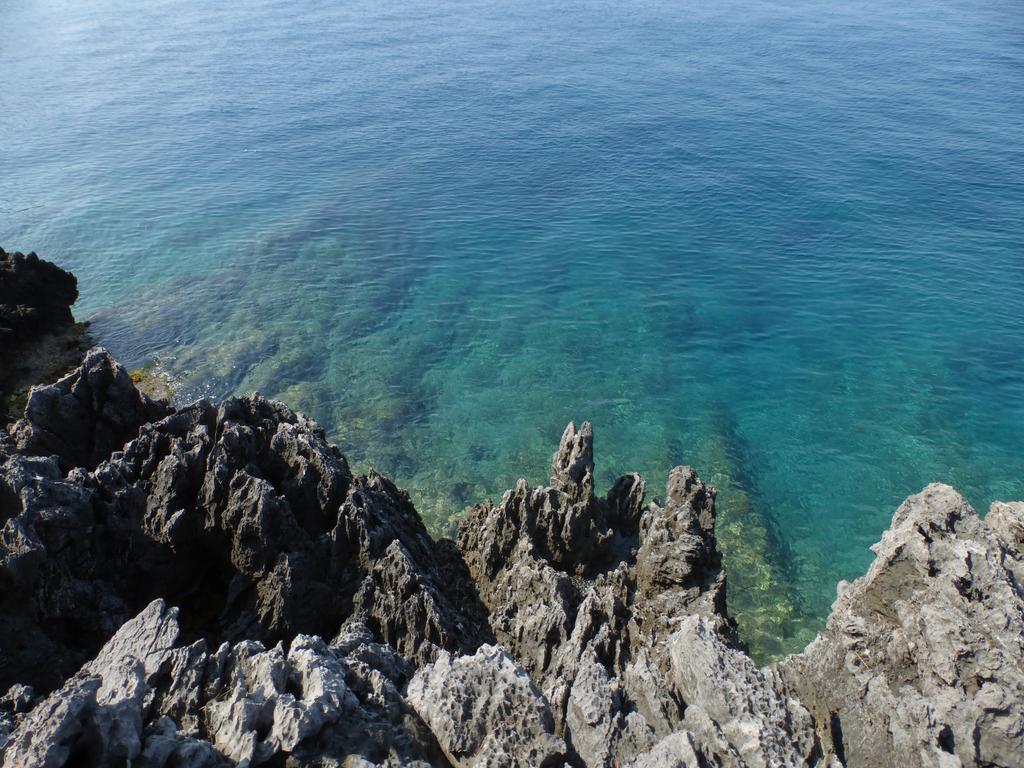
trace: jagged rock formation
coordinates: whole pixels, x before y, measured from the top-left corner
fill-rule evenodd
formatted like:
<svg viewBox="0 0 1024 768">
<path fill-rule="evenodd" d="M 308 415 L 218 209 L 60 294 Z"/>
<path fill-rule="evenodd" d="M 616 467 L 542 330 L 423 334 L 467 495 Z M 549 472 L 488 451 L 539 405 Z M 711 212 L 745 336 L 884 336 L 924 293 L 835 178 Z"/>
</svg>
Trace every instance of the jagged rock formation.
<svg viewBox="0 0 1024 768">
<path fill-rule="evenodd" d="M 86 349 L 85 326 L 75 324 L 70 308 L 78 298 L 77 280 L 74 275 L 40 258 L 36 254 L 8 253 L 0 247 L 0 426 L 16 416 L 23 404 L 17 395 L 30 385 L 41 380 L 49 380 L 77 364 Z"/>
<path fill-rule="evenodd" d="M 6 746 L 4 766 L 112 765 L 221 767 L 238 764 L 258 765 L 285 754 L 302 763 L 360 765 L 352 756 L 381 765 L 443 765 L 430 733 L 405 704 L 394 683 L 410 676 L 409 664 L 392 649 L 373 642 L 366 627 L 353 625 L 330 645 L 315 637 L 296 635 L 286 653 L 280 644 L 268 650 L 258 642 L 245 641 L 211 651 L 203 640 L 187 645 L 179 643 L 178 611 L 157 599 L 126 624 L 109 641 L 94 660 L 25 715 Z"/>
<path fill-rule="evenodd" d="M 605 498 L 596 498 L 593 491 L 593 436 L 589 423 L 578 430 L 570 423 L 554 458 L 550 487 L 529 489 L 523 481 L 496 506 L 486 503 L 469 511 L 460 528 L 458 544 L 489 613 L 493 633 L 537 682 L 553 708 L 555 720 L 580 759 L 588 766 L 615 766 L 655 747 L 657 741 L 682 728 L 687 703 L 668 682 L 674 673 L 671 645 L 682 619 L 702 615 L 730 647 L 737 643 L 725 607 L 725 578 L 714 542 L 714 490 L 704 485 L 690 467 L 678 467 L 670 474 L 664 503 L 643 507 L 645 488 L 642 478 L 630 474 L 619 479 Z"/>
<path fill-rule="evenodd" d="M 15 425 L 12 434 L 21 453 L 36 456 L 55 456 L 63 469 L 78 467 L 93 469 L 135 437 L 141 425 L 164 418 L 171 412 L 166 403 L 155 402 L 137 391 L 128 372 L 100 349 L 89 352 L 81 367 L 51 386 L 34 388 L 29 395 L 24 418 Z"/>
<path fill-rule="evenodd" d="M 643 479 L 624 475 L 604 498 L 594 495 L 593 435 L 589 424 L 566 428 L 548 486 L 530 489 L 523 481 L 500 500 L 469 509 L 456 542 L 431 540 L 406 495 L 380 475 L 355 476 L 315 423 L 257 395 L 175 409 L 140 395 L 121 366 L 97 349 L 68 377 L 32 392 L 24 418 L 0 439 L 0 686 L 2 766 L 356 766 L 524 766 L 585 768 L 731 766 L 1016 765 L 1024 750 L 1024 504 L 996 505 L 985 522 L 951 489 L 934 485 L 899 508 L 868 575 L 842 588 L 827 628 L 804 653 L 762 670 L 746 655 L 726 609 L 726 579 L 714 538 L 715 492 L 688 466 L 671 471 L 664 499 L 646 503 Z"/>
<path fill-rule="evenodd" d="M 874 547 L 876 559 L 865 576 L 850 584 L 842 584 L 825 631 L 802 653 L 784 660 L 779 671 L 815 715 L 822 743 L 849 766 L 894 767 L 1024 764 L 1024 504 L 994 504 L 985 522 L 950 486 L 932 485 L 906 501 L 895 513 L 891 527 Z"/>
<path fill-rule="evenodd" d="M 0 546 L 0 641 L 5 651 L 0 669 L 0 687 L 18 682 L 49 689 L 68 676 L 121 625 L 152 600 L 161 597 L 182 607 L 185 630 L 201 638 L 278 642 L 302 632 L 331 635 L 348 616 L 361 616 L 401 653 L 418 660 L 431 660 L 438 649 L 469 651 L 491 636 L 475 634 L 483 624 L 473 590 L 452 544 L 434 544 L 404 492 L 380 476 L 353 477 L 345 461 L 312 422 L 260 397 L 228 399 L 217 407 L 202 401 L 177 411 L 138 395 L 125 371 L 102 350 L 94 350 L 79 369 L 53 385 L 33 390 L 25 416 L 12 429 L 17 448 L 0 455 L 0 519 L 6 521 Z"/>
</svg>

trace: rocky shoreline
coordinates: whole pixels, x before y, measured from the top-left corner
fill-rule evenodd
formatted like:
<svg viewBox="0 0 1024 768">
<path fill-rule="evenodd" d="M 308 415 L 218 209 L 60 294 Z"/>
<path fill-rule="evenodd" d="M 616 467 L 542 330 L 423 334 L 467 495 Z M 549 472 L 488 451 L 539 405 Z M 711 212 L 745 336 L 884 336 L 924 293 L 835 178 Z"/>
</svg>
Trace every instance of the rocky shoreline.
<svg viewBox="0 0 1024 768">
<path fill-rule="evenodd" d="M 0 434 L 0 738 L 4 768 L 18 766 L 520 766 L 594 768 L 681 766 L 1015 766 L 1024 760 L 1024 503 L 995 504 L 984 520 L 950 487 L 933 484 L 897 509 L 866 576 L 840 587 L 827 626 L 803 652 L 761 669 L 747 656 L 727 610 L 726 578 L 715 537 L 715 491 L 690 467 L 676 467 L 654 501 L 639 475 L 623 475 L 603 498 L 594 494 L 593 434 L 589 424 L 569 425 L 554 456 L 550 484 L 532 489 L 523 481 L 501 498 L 469 509 L 454 541 L 432 539 L 406 494 L 380 474 L 356 475 L 314 422 L 258 395 L 174 407 L 138 392 L 127 371 L 101 349 L 92 349 L 69 376 L 31 391 L 22 418 Z"/>
</svg>

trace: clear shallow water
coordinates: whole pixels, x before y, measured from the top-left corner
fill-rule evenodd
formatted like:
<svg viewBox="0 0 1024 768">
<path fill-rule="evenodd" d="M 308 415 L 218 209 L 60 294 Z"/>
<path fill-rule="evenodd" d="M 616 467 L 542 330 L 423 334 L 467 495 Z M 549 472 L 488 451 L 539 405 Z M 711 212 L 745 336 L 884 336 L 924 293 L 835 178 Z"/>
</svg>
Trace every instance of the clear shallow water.
<svg viewBox="0 0 1024 768">
<path fill-rule="evenodd" d="M 38 252 L 77 272 L 82 292 L 78 316 L 92 317 L 98 339 L 132 365 L 158 358 L 179 378 L 182 397 L 260 389 L 316 416 L 358 467 L 377 466 L 408 488 L 436 530 L 446 530 L 465 505 L 499 493 L 521 475 L 540 483 L 567 420 L 593 420 L 601 484 L 626 471 L 643 471 L 655 496 L 672 464 L 691 463 L 720 488 L 721 536 L 730 572 L 730 602 L 761 658 L 802 646 L 825 619 L 838 579 L 858 576 L 898 502 L 932 480 L 952 483 L 982 509 L 994 498 L 1024 498 L 1024 13 L 1017 2 L 581 2 L 255 2 L 230 8 L 208 0 L 13 2 L 0 3 L 0 246 Z"/>
</svg>

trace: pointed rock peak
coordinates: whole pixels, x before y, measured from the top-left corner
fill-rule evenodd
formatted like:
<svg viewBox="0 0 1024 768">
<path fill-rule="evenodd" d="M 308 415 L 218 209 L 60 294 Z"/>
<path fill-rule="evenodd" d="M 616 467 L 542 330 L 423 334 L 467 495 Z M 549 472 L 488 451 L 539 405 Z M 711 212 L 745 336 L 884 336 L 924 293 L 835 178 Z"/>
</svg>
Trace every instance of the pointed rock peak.
<svg viewBox="0 0 1024 768">
<path fill-rule="evenodd" d="M 143 663 L 147 675 L 154 675 L 165 662 L 176 643 L 180 632 L 177 607 L 169 607 L 162 598 L 153 601 L 134 618 L 125 623 L 104 646 L 96 658 L 85 666 L 86 672 L 108 678 L 117 679 L 124 674 L 124 663 L 126 659 L 136 659 Z"/>
<path fill-rule="evenodd" d="M 593 432 L 591 422 L 583 422 L 578 432 L 574 422 L 570 422 L 564 431 L 558 451 L 553 456 L 551 485 L 572 496 L 590 496 L 593 491 L 593 472 L 594 468 L 593 449 Z"/>
<path fill-rule="evenodd" d="M 151 400 L 137 390 L 128 372 L 101 347 L 95 347 L 88 352 L 79 367 L 53 384 L 32 387 L 23 417 L 12 430 L 19 450 L 30 455 L 56 455 L 66 470 L 76 466 L 92 469 L 137 436 L 139 428 L 145 423 L 164 418 L 171 412 L 168 404 Z"/>
<path fill-rule="evenodd" d="M 714 490 L 702 482 L 694 468 L 687 466 L 677 466 L 670 471 L 666 488 L 666 496 L 668 504 L 693 506 L 698 508 L 704 505 L 705 497 L 709 495 L 714 496 Z"/>
<path fill-rule="evenodd" d="M 695 469 L 689 466 L 677 466 L 670 471 L 666 488 L 666 508 L 670 510 L 674 509 L 684 509 L 705 533 L 713 534 L 715 519 L 715 505 L 716 489 L 702 482 Z"/>
</svg>

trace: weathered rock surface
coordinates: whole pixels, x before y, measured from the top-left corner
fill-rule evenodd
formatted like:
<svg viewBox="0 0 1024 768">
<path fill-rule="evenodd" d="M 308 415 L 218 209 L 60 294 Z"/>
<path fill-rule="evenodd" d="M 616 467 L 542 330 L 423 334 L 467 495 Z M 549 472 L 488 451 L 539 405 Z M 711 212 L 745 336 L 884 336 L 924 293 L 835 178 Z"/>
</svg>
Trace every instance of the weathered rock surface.
<svg viewBox="0 0 1024 768">
<path fill-rule="evenodd" d="M 48 691 L 72 674 L 118 627 L 156 597 L 180 606 L 185 632 L 214 641 L 250 639 L 272 644 L 303 632 L 331 636 L 347 618 L 360 617 L 401 653 L 421 661 L 432 659 L 438 649 L 469 652 L 489 636 L 467 574 L 452 546 L 432 542 L 406 495 L 378 474 L 356 478 L 316 425 L 279 404 L 258 397 L 229 399 L 217 407 L 202 401 L 177 411 L 139 397 L 125 371 L 100 349 L 89 353 L 81 368 L 54 385 L 33 390 L 25 418 L 13 428 L 18 448 L 0 449 L 0 637 L 4 652 L 0 666 L 0 688 L 18 682 Z M 59 453 L 39 458 L 47 448 Z"/>
<path fill-rule="evenodd" d="M 161 419 L 171 413 L 167 403 L 153 401 L 138 392 L 126 370 L 112 359 L 104 350 L 97 348 L 87 354 L 80 367 L 52 385 L 33 388 L 29 394 L 24 417 L 12 428 L 18 450 L 25 455 L 57 456 L 63 468 L 80 467 L 92 469 L 135 437 L 143 424 Z"/>
<path fill-rule="evenodd" d="M 803 653 L 787 658 L 778 669 L 813 714 L 825 748 L 850 767 L 991 765 L 1010 766 L 1024 764 L 1024 603 L 1021 578 L 1024 553 L 1024 504 L 995 504 L 986 522 L 950 486 L 932 485 L 897 509 L 891 527 L 874 547 L 876 559 L 865 576 L 841 587 L 826 629 Z"/>
<path fill-rule="evenodd" d="M 78 298 L 77 281 L 74 275 L 49 262 L 42 260 L 34 252 L 26 255 L 19 252 L 9 253 L 0 248 L 0 343 L 7 343 L 16 338 L 27 339 L 53 329 L 74 323 L 70 308 Z"/>
<path fill-rule="evenodd" d="M 826 630 L 801 654 L 762 670 L 745 654 L 726 607 L 726 579 L 715 541 L 715 492 L 688 466 L 671 471 L 663 500 L 646 501 L 644 480 L 627 474 L 603 498 L 594 494 L 593 434 L 589 424 L 566 428 L 546 488 L 524 484 L 468 511 L 456 542 L 431 540 L 406 494 L 378 474 L 357 477 L 313 422 L 257 395 L 175 409 L 139 395 L 123 368 L 95 349 L 72 375 L 33 392 L 23 419 L 0 439 L 0 692 L 0 748 L 3 766 L 127 766 L 147 768 L 246 766 L 518 766 L 538 768 L 1021 765 L 1024 746 L 1024 504 L 996 504 L 985 522 L 949 487 L 932 486 L 900 507 L 867 575 L 841 589 Z"/>
<path fill-rule="evenodd" d="M 405 704 L 396 686 L 411 674 L 408 664 L 389 647 L 373 643 L 366 628 L 353 628 L 329 645 L 318 638 L 297 635 L 286 654 L 281 645 L 269 649 L 251 640 L 209 651 L 202 640 L 188 646 L 177 642 L 180 634 L 176 610 L 156 600 L 120 629 L 92 662 L 23 717 L 6 745 L 4 768 L 77 764 L 111 766 L 131 764 L 145 768 L 188 766 L 211 768 L 238 764 L 259 765 L 290 756 L 302 764 L 416 766 L 444 765 L 429 732 Z"/>
<path fill-rule="evenodd" d="M 42 380 L 50 380 L 78 364 L 87 347 L 86 326 L 75 323 L 70 309 L 78 297 L 77 280 L 74 275 L 40 258 L 35 254 L 7 253 L 0 247 L 0 426 L 17 416 L 23 406 L 24 393 L 30 385 Z"/>
<path fill-rule="evenodd" d="M 724 644 L 710 621 L 700 616 L 689 616 L 682 621 L 679 628 L 670 638 L 671 679 L 680 697 L 688 703 L 683 723 L 711 762 L 756 768 L 778 765 L 812 765 L 819 755 L 811 717 L 806 708 L 787 693 L 776 670 L 759 670 L 747 655 Z"/>
<path fill-rule="evenodd" d="M 701 615 L 728 646 L 736 646 L 734 629 L 726 613 L 725 578 L 714 542 L 714 489 L 704 485 L 690 467 L 675 468 L 669 478 L 665 501 L 644 507 L 644 482 L 636 475 L 622 476 L 604 499 L 593 492 L 593 434 L 587 422 L 578 430 L 570 423 L 554 458 L 550 487 L 531 489 L 522 482 L 496 506 L 488 503 L 470 510 L 460 527 L 459 546 L 490 615 L 494 635 L 532 675 L 552 707 L 557 727 L 584 765 L 613 767 L 634 759 L 681 726 L 688 703 L 672 681 L 671 637 L 686 618 Z M 804 723 L 799 737 L 813 739 L 813 729 Z M 709 760 L 720 750 L 708 744 Z"/>
<path fill-rule="evenodd" d="M 498 647 L 485 645 L 475 655 L 453 658 L 446 653 L 419 670 L 408 687 L 407 699 L 433 731 L 449 760 L 459 768 L 491 768 L 519 764 L 550 768 L 564 764 L 566 744 L 554 734 L 554 721 L 547 703 L 526 672 Z"/>
</svg>

